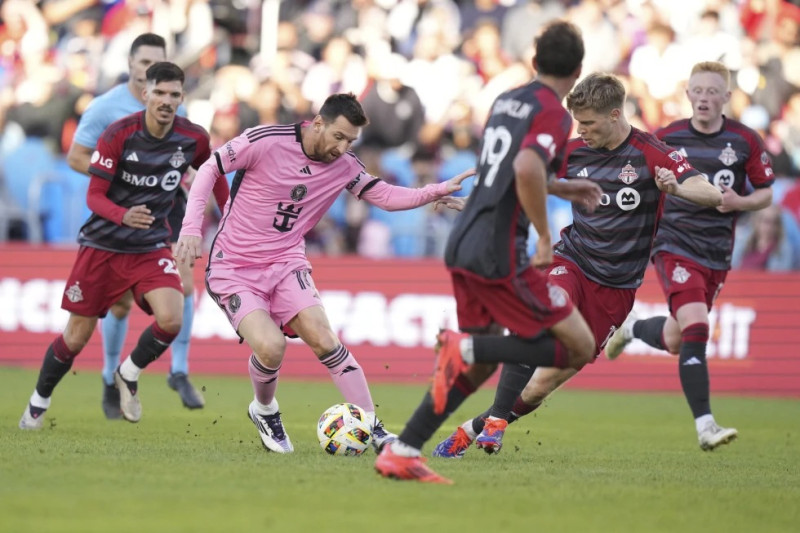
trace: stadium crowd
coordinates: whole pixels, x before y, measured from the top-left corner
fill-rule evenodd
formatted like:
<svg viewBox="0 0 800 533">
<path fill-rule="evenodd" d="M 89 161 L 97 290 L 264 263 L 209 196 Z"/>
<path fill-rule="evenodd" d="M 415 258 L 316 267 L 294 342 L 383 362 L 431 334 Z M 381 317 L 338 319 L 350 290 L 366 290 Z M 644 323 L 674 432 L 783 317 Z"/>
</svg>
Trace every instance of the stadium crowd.
<svg viewBox="0 0 800 533">
<path fill-rule="evenodd" d="M 800 0 L 293 0 L 4 0 L 0 12 L 0 240 L 37 240 L 31 226 L 41 222 L 42 241 L 74 243 L 76 223 L 64 223 L 85 200 L 85 176 L 74 176 L 64 161 L 80 116 L 92 98 L 125 79 L 130 42 L 140 33 L 151 31 L 167 38 L 169 58 L 186 70 L 187 117 L 208 129 L 214 148 L 254 125 L 287 123 L 312 118 L 329 93 L 351 91 L 358 95 L 370 120 L 355 150 L 370 172 L 398 185 L 415 186 L 444 181 L 475 165 L 480 133 L 492 101 L 500 92 L 530 80 L 533 37 L 538 28 L 555 18 L 566 18 L 581 28 L 587 49 L 583 74 L 604 70 L 622 77 L 628 91 L 627 114 L 632 125 L 652 131 L 692 112 L 684 93 L 691 66 L 698 61 L 720 60 L 733 72 L 733 92 L 727 114 L 758 131 L 764 139 L 777 177 L 773 208 L 741 217 L 734 254 L 735 268 L 800 270 Z M 307 238 L 309 253 L 356 254 L 374 257 L 440 257 L 455 214 L 426 208 L 387 215 L 345 194 Z M 552 197 L 550 209 L 551 225 L 556 231 L 571 222 L 570 204 Z M 74 188 L 82 198 L 74 201 L 63 193 Z"/>
</svg>

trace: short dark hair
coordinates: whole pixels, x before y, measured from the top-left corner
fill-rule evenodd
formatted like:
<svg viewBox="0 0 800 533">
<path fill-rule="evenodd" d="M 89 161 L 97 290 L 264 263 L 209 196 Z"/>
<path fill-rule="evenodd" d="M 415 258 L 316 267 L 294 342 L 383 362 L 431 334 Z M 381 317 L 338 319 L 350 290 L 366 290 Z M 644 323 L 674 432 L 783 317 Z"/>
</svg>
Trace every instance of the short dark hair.
<svg viewBox="0 0 800 533">
<path fill-rule="evenodd" d="M 179 81 L 183 84 L 185 77 L 183 70 L 172 62 L 157 62 L 150 66 L 146 72 L 146 79 L 148 83 L 158 83 L 166 81 Z"/>
<path fill-rule="evenodd" d="M 561 78 L 570 77 L 581 65 L 585 51 L 580 30 L 574 24 L 561 20 L 557 20 L 548 24 L 535 40 L 535 57 L 537 72 L 543 75 L 549 75 Z"/>
<path fill-rule="evenodd" d="M 166 42 L 164 38 L 159 35 L 152 33 L 144 33 L 136 37 L 131 45 L 129 56 L 133 57 L 140 46 L 148 46 L 157 47 L 166 50 Z"/>
<path fill-rule="evenodd" d="M 334 122 L 338 116 L 343 116 L 353 125 L 359 127 L 364 126 L 369 122 L 361 105 L 358 101 L 355 95 L 352 93 L 340 93 L 334 94 L 328 97 L 320 108 L 319 115 L 328 123 Z"/>
</svg>

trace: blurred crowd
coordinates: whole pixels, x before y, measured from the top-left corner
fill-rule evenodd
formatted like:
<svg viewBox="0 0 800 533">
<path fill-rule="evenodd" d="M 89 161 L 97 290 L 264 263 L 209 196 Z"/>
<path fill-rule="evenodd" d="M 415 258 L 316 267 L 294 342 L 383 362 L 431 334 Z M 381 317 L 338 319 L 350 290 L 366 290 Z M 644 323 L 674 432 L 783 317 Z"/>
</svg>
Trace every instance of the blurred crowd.
<svg viewBox="0 0 800 533">
<path fill-rule="evenodd" d="M 417 186 L 449 178 L 475 164 L 481 129 L 491 102 L 500 92 L 531 79 L 532 40 L 539 28 L 554 18 L 566 18 L 581 28 L 587 48 L 583 72 L 606 71 L 621 75 L 629 91 L 627 112 L 633 125 L 650 131 L 692 113 L 684 92 L 691 66 L 698 61 L 722 60 L 733 73 L 733 96 L 726 114 L 757 130 L 764 137 L 777 178 L 774 208 L 740 218 L 735 258 L 738 268 L 800 269 L 800 1 L 774 0 L 37 0 L 4 0 L 0 9 L 0 155 L 4 162 L 25 139 L 39 138 L 56 160 L 63 159 L 83 110 L 94 96 L 125 80 L 129 47 L 135 35 L 152 30 L 168 39 L 168 57 L 186 70 L 186 107 L 189 118 L 207 128 L 216 147 L 256 124 L 288 123 L 312 117 L 328 94 L 350 90 L 359 96 L 370 119 L 355 150 L 370 172 L 400 185 Z M 309 253 L 340 254 L 354 253 L 374 257 L 440 256 L 454 214 L 425 209 L 386 214 L 344 195 L 308 238 Z M 569 206 L 553 199 L 550 216 L 555 230 L 570 222 Z M 13 208 L 13 176 L 5 175 L 1 204 Z M 25 239 L 25 227 L 11 221 L 1 238 Z"/>
</svg>

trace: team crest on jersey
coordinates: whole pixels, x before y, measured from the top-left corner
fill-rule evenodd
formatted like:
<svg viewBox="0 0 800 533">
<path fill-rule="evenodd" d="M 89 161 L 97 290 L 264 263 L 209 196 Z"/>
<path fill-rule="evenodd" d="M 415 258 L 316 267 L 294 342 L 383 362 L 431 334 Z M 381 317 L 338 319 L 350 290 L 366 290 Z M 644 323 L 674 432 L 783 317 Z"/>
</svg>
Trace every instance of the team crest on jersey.
<svg viewBox="0 0 800 533">
<path fill-rule="evenodd" d="M 690 273 L 683 267 L 679 265 L 674 268 L 672 275 L 672 280 L 677 283 L 682 284 L 686 282 L 690 277 Z"/>
<path fill-rule="evenodd" d="M 78 281 L 64 292 L 70 302 L 75 303 L 81 302 L 84 298 Z"/>
<path fill-rule="evenodd" d="M 177 150 L 171 157 L 169 161 L 170 165 L 177 169 L 178 168 L 185 164 L 186 160 L 183 152 L 181 147 L 179 146 Z"/>
<path fill-rule="evenodd" d="M 291 192 L 291 199 L 296 202 L 300 201 L 306 196 L 307 192 L 307 186 L 301 184 L 294 187 Z"/>
<path fill-rule="evenodd" d="M 760 157 L 761 162 L 764 166 L 765 165 L 769 164 L 769 157 L 766 151 L 763 151 Z"/>
<path fill-rule="evenodd" d="M 629 185 L 639 178 L 634 167 L 628 162 L 622 169 L 617 177 L 627 185 Z"/>
<path fill-rule="evenodd" d="M 727 147 L 722 150 L 718 158 L 721 162 L 727 166 L 731 165 L 738 161 L 738 159 L 735 150 L 731 147 L 731 143 L 727 143 Z"/>
<path fill-rule="evenodd" d="M 241 297 L 237 294 L 233 294 L 229 300 L 228 306 L 231 314 L 235 314 L 239 309 L 241 305 Z"/>
<path fill-rule="evenodd" d="M 551 270 L 550 275 L 556 276 L 557 275 L 563 275 L 567 274 L 567 269 L 565 266 L 561 265 L 557 266 Z"/>
<path fill-rule="evenodd" d="M 555 285 L 548 284 L 548 295 L 552 306 L 556 308 L 564 307 L 567 303 L 567 295 L 565 291 L 561 288 Z"/>
</svg>

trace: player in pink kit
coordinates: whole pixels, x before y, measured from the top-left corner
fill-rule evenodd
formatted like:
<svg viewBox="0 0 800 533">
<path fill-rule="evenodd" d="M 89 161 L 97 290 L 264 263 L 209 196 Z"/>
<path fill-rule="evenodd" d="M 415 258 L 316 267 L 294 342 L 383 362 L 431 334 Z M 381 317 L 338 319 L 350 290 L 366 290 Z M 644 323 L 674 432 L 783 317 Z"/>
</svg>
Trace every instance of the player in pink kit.
<svg viewBox="0 0 800 533">
<path fill-rule="evenodd" d="M 364 166 L 349 149 L 368 120 L 354 94 L 335 94 L 329 97 L 311 122 L 250 128 L 220 148 L 199 170 L 192 187 L 176 253 L 179 260 L 193 262 L 202 255 L 201 230 L 202 213 L 213 184 L 229 172 L 236 171 L 228 201 L 209 255 L 206 280 L 208 292 L 225 312 L 237 333 L 253 350 L 248 368 L 256 397 L 247 410 L 266 449 L 284 454 L 294 450 L 282 424 L 275 393 L 286 346 L 284 335 L 299 335 L 326 367 L 347 402 L 358 405 L 374 417 L 373 444 L 376 450 L 395 438 L 374 415 L 374 406 L 363 371 L 354 357 L 333 332 L 311 276 L 311 265 L 305 253 L 305 234 L 317 224 L 344 188 L 358 198 L 389 211 L 420 207 L 461 189 L 460 183 L 473 173 L 466 172 L 446 182 L 417 189 L 392 186 L 365 172 Z"/>
</svg>

